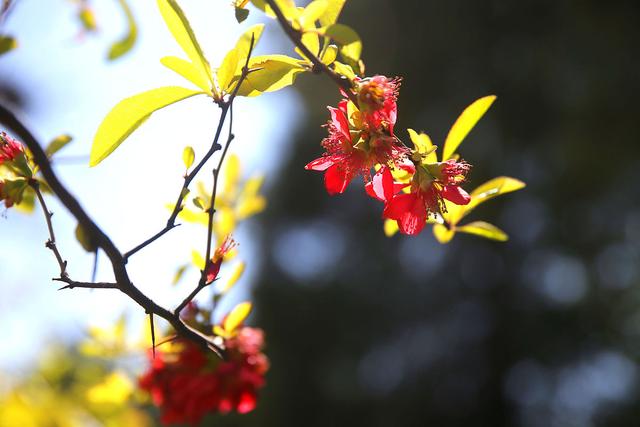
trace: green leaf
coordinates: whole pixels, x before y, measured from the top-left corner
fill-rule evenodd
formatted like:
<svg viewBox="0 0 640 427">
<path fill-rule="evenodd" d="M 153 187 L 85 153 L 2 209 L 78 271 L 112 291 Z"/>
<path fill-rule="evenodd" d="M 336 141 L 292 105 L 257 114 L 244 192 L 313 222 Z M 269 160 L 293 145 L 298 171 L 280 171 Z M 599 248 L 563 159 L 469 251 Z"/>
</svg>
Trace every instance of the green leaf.
<svg viewBox="0 0 640 427">
<path fill-rule="evenodd" d="M 186 60 L 172 56 L 163 57 L 160 61 L 163 65 L 180 75 L 203 90 L 210 96 L 213 94 L 210 80 L 205 76 L 194 66 L 194 64 Z"/>
<path fill-rule="evenodd" d="M 192 96 L 205 93 L 180 87 L 164 87 L 155 89 L 124 99 L 113 108 L 107 115 L 100 125 L 94 138 L 90 156 L 90 166 L 95 166 L 108 156 L 136 129 L 154 112 L 167 106 Z"/>
<path fill-rule="evenodd" d="M 304 29 L 311 29 L 315 30 L 315 23 L 326 11 L 329 3 L 325 0 L 314 0 L 305 7 L 299 18 L 299 22 L 303 30 Z"/>
<path fill-rule="evenodd" d="M 233 334 L 236 330 L 246 319 L 250 313 L 253 305 L 249 302 L 242 302 L 234 307 L 228 315 L 224 318 L 223 323 L 223 327 L 225 331 L 229 334 Z"/>
<path fill-rule="evenodd" d="M 127 33 L 124 37 L 113 44 L 110 49 L 108 55 L 108 60 L 114 60 L 120 57 L 130 51 L 134 45 L 137 39 L 137 34 L 138 32 L 136 23 L 130 8 L 125 0 L 118 0 L 118 1 L 126 16 L 128 28 Z"/>
<path fill-rule="evenodd" d="M 176 271 L 171 283 L 173 285 L 177 285 L 184 275 L 189 266 L 189 264 L 182 264 Z"/>
<path fill-rule="evenodd" d="M 205 209 L 204 203 L 202 199 L 199 197 L 194 197 L 192 200 L 192 202 L 195 206 L 204 211 Z"/>
<path fill-rule="evenodd" d="M 246 20 L 249 15 L 249 10 L 247 9 L 242 8 L 238 7 L 235 7 L 235 17 L 238 23 L 241 23 Z"/>
<path fill-rule="evenodd" d="M 470 203 L 465 206 L 465 212 L 469 212 L 478 205 L 497 196 L 522 189 L 527 185 L 523 182 L 511 177 L 502 176 L 490 180 L 476 188 L 470 193 L 471 199 Z"/>
<path fill-rule="evenodd" d="M 362 50 L 362 43 L 358 34 L 350 27 L 343 24 L 332 24 L 320 30 L 324 36 L 331 38 L 340 46 L 340 53 L 346 60 L 357 62 L 360 58 Z"/>
<path fill-rule="evenodd" d="M 433 225 L 433 233 L 438 242 L 443 244 L 449 242 L 454 237 L 455 233 L 454 229 L 450 229 L 443 225 L 438 223 Z"/>
<path fill-rule="evenodd" d="M 243 82 L 239 90 L 238 95 L 243 96 L 257 96 L 265 92 L 272 92 L 283 88 L 292 84 L 299 73 L 306 71 L 299 61 L 284 55 L 266 55 L 252 58 L 250 62 L 249 67 L 252 71 Z"/>
<path fill-rule="evenodd" d="M 188 146 L 184 148 L 182 157 L 183 159 L 184 164 L 187 170 L 192 166 L 195 159 L 195 152 L 193 148 L 194 147 Z"/>
<path fill-rule="evenodd" d="M 501 241 L 508 241 L 508 236 L 505 232 L 493 225 L 489 223 L 482 221 L 476 221 L 465 225 L 456 227 L 456 231 L 477 235 L 483 237 L 494 240 Z"/>
<path fill-rule="evenodd" d="M 414 129 L 407 129 L 410 136 L 410 138 L 419 154 L 424 155 L 424 163 L 437 163 L 437 156 L 435 152 L 435 147 L 427 134 L 421 132 L 419 135 Z"/>
<path fill-rule="evenodd" d="M 75 231 L 75 236 L 77 241 L 78 241 L 85 251 L 90 252 L 94 252 L 98 249 L 96 243 L 92 240 L 90 235 L 84 230 L 80 224 L 77 224 Z"/>
<path fill-rule="evenodd" d="M 18 46 L 17 40 L 14 38 L 10 36 L 0 35 L 0 55 L 4 54 L 14 49 Z"/>
<path fill-rule="evenodd" d="M 251 41 L 253 36 L 254 48 L 261 36 L 264 28 L 264 24 L 258 24 L 251 27 L 245 32 L 241 36 L 238 40 L 235 47 L 227 53 L 221 65 L 217 71 L 217 78 L 220 89 L 228 93 L 232 91 L 232 85 L 235 76 L 239 78 L 241 71 L 244 66 L 251 47 Z"/>
<path fill-rule="evenodd" d="M 204 270 L 206 262 L 205 261 L 204 257 L 196 250 L 192 250 L 192 264 L 196 266 L 200 271 Z"/>
<path fill-rule="evenodd" d="M 334 61 L 333 66 L 335 72 L 343 76 L 344 76 L 350 80 L 353 80 L 356 76 L 351 66 L 340 62 L 338 61 Z"/>
<path fill-rule="evenodd" d="M 72 137 L 67 134 L 62 134 L 53 139 L 48 145 L 45 150 L 45 153 L 49 158 L 72 141 Z"/>
<path fill-rule="evenodd" d="M 167 26 L 175 39 L 202 76 L 210 81 L 210 87 L 213 87 L 212 73 L 209 64 L 205 58 L 188 21 L 182 10 L 175 0 L 157 0 L 160 11 Z"/>
<path fill-rule="evenodd" d="M 336 46 L 332 44 L 327 46 L 322 55 L 321 60 L 325 65 L 329 65 L 333 63 L 336 59 L 338 50 L 337 46 Z"/>
<path fill-rule="evenodd" d="M 347 0 L 327 0 L 328 5 L 324 12 L 319 18 L 321 26 L 328 26 L 336 22 L 346 1 Z"/>
<path fill-rule="evenodd" d="M 442 162 L 451 158 L 460 144 L 479 120 L 486 112 L 495 100 L 496 96 L 492 95 L 478 99 L 465 109 L 453 125 L 448 134 L 444 144 Z"/>
</svg>

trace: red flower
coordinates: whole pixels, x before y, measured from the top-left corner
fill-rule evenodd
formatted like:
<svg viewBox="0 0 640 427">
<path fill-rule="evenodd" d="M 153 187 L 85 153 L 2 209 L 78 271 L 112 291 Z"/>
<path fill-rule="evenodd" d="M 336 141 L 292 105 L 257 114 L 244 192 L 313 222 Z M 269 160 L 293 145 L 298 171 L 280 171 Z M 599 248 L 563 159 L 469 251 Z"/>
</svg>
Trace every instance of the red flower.
<svg viewBox="0 0 640 427">
<path fill-rule="evenodd" d="M 397 221 L 401 233 L 412 235 L 419 234 L 423 229 L 430 214 L 446 211 L 444 199 L 448 200 L 458 205 L 467 205 L 470 200 L 470 195 L 459 186 L 466 178 L 470 165 L 463 161 L 447 160 L 449 161 L 418 166 L 411 185 L 411 192 L 398 194 L 389 200 L 389 180 L 385 180 L 387 189 L 378 194 L 383 194 L 386 201 L 383 217 Z"/>
<path fill-rule="evenodd" d="M 217 356 L 202 349 L 192 342 L 182 341 L 178 344 L 179 350 L 174 353 L 157 352 L 155 359 L 151 359 L 152 366 L 139 380 L 140 387 L 150 392 L 154 403 L 161 409 L 161 422 L 166 425 L 180 423 L 198 424 L 207 413 L 227 413 L 234 410 L 240 413 L 247 413 L 255 408 L 257 400 L 257 392 L 265 383 L 264 376 L 269 367 L 268 358 L 261 352 L 264 342 L 263 332 L 259 329 L 244 327 L 232 338 L 225 340 L 226 354 L 225 360 L 220 360 Z"/>
<path fill-rule="evenodd" d="M 24 152 L 21 144 L 9 136 L 4 132 L 0 132 L 0 165 L 6 161 L 10 161 L 14 160 L 17 156 Z"/>
<path fill-rule="evenodd" d="M 383 76 L 376 76 L 369 79 L 358 80 L 358 94 L 361 105 L 361 110 L 344 98 L 339 104 L 339 108 L 328 107 L 332 119 L 326 124 L 330 135 L 321 142 L 326 151 L 324 155 L 306 165 L 306 170 L 325 171 L 325 186 L 329 195 L 343 193 L 350 182 L 358 175 L 362 175 L 367 183 L 370 179 L 370 171 L 375 165 L 398 164 L 406 160 L 407 148 L 402 146 L 393 134 L 397 113 L 396 101 L 398 84 L 396 80 L 390 80 Z"/>
<path fill-rule="evenodd" d="M 225 255 L 238 245 L 237 244 L 230 235 L 227 235 L 221 245 L 214 252 L 214 254 L 206 269 L 206 283 L 209 284 L 213 282 L 217 277 L 218 274 Z"/>
</svg>

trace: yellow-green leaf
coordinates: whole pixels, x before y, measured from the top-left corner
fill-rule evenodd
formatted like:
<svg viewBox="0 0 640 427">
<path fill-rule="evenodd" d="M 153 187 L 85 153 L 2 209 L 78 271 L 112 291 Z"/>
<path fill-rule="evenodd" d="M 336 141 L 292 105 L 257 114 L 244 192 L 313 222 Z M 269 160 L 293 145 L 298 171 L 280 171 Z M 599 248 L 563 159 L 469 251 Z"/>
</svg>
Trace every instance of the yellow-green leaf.
<svg viewBox="0 0 640 427">
<path fill-rule="evenodd" d="M 454 237 L 455 233 L 454 229 L 449 229 L 445 226 L 441 224 L 437 223 L 433 225 L 433 233 L 436 239 L 442 244 L 447 243 Z"/>
<path fill-rule="evenodd" d="M 194 147 L 188 146 L 184 148 L 183 152 L 183 156 L 182 156 L 185 167 L 188 169 L 192 166 L 195 159 L 195 152 L 193 148 Z"/>
<path fill-rule="evenodd" d="M 91 237 L 84 229 L 80 224 L 77 224 L 75 231 L 75 236 L 77 241 L 78 241 L 85 251 L 90 252 L 95 252 L 97 249 L 97 244 L 93 241 Z"/>
<path fill-rule="evenodd" d="M 267 55 L 265 56 L 258 56 L 251 59 L 249 68 L 256 71 L 251 72 L 243 82 L 239 90 L 238 95 L 243 96 L 257 96 L 264 92 L 272 92 L 283 88 L 292 84 L 299 73 L 306 71 L 299 61 L 284 55 Z"/>
<path fill-rule="evenodd" d="M 225 318 L 223 322 L 223 328 L 227 333 L 232 334 L 241 325 L 251 312 L 252 306 L 251 302 L 244 302 L 235 306 L 231 311 Z"/>
<path fill-rule="evenodd" d="M 320 42 L 319 35 L 314 32 L 306 32 L 302 34 L 301 39 L 302 42 L 313 55 L 317 57 L 319 53 L 320 49 Z M 296 47 L 295 50 L 298 55 L 303 58 L 308 59 L 300 49 Z"/>
<path fill-rule="evenodd" d="M 453 125 L 448 134 L 444 144 L 442 161 L 444 161 L 451 158 L 460 144 L 479 120 L 486 112 L 495 100 L 496 96 L 492 95 L 478 99 L 465 109 Z"/>
<path fill-rule="evenodd" d="M 422 132 L 419 134 L 412 129 L 408 129 L 408 131 L 410 138 L 417 150 L 421 155 L 426 155 L 424 159 L 424 163 L 433 163 L 437 162 L 437 157 L 434 146 L 429 136 Z"/>
<path fill-rule="evenodd" d="M 237 185 L 240 179 L 241 169 L 239 157 L 235 154 L 231 154 L 225 162 L 224 167 L 224 192 L 225 196 L 231 197 L 233 193 L 235 193 Z"/>
<path fill-rule="evenodd" d="M 50 157 L 61 149 L 65 147 L 66 145 L 72 141 L 72 137 L 67 134 L 63 134 L 54 138 L 48 145 L 45 150 L 47 157 Z"/>
<path fill-rule="evenodd" d="M 387 218 L 384 222 L 384 227 L 383 225 L 384 232 L 387 237 L 390 237 L 394 235 L 399 231 L 399 227 L 396 220 L 388 219 Z"/>
<path fill-rule="evenodd" d="M 340 46 L 340 52 L 344 59 L 356 62 L 359 60 L 362 50 L 362 43 L 358 34 L 349 26 L 342 24 L 332 24 L 320 30 L 323 35 L 332 39 Z"/>
<path fill-rule="evenodd" d="M 18 46 L 18 44 L 15 38 L 10 36 L 2 35 L 0 35 L 0 55 L 4 54 L 14 49 Z"/>
<path fill-rule="evenodd" d="M 155 89 L 124 99 L 113 108 L 107 115 L 100 125 L 94 138 L 90 156 L 90 166 L 95 166 L 108 156 L 136 129 L 154 112 L 169 105 L 204 92 L 192 90 L 180 87 L 164 87 Z"/>
<path fill-rule="evenodd" d="M 308 29 L 315 29 L 315 23 L 326 11 L 329 3 L 325 0 L 314 0 L 305 7 L 299 18 L 299 22 L 303 30 Z"/>
<path fill-rule="evenodd" d="M 199 71 L 194 65 L 194 64 L 186 60 L 172 56 L 163 57 L 160 62 L 165 66 L 183 77 L 206 92 L 208 95 L 212 95 L 212 86 L 210 80 Z"/>
<path fill-rule="evenodd" d="M 340 62 L 338 61 L 334 61 L 333 64 L 334 71 L 339 74 L 343 76 L 344 76 L 350 80 L 353 80 L 356 76 L 351 66 Z"/>
<path fill-rule="evenodd" d="M 123 38 L 112 44 L 108 54 L 108 59 L 113 60 L 118 58 L 130 51 L 137 39 L 138 32 L 136 23 L 129 6 L 125 0 L 118 0 L 119 3 L 125 14 L 127 22 L 127 33 Z"/>
<path fill-rule="evenodd" d="M 328 4 L 324 12 L 319 18 L 321 26 L 328 26 L 335 23 L 341 12 L 346 0 L 327 0 Z"/>
<path fill-rule="evenodd" d="M 206 263 L 204 257 L 196 250 L 192 250 L 192 264 L 198 268 L 200 270 L 204 270 Z"/>
<path fill-rule="evenodd" d="M 241 23 L 246 20 L 249 14 L 249 10 L 239 7 L 235 7 L 235 16 L 238 23 Z"/>
<path fill-rule="evenodd" d="M 218 294 L 224 294 L 228 292 L 237 282 L 240 278 L 244 272 L 246 266 L 244 262 L 238 262 L 235 267 L 230 277 L 225 281 L 219 281 L 223 284 L 217 290 Z"/>
<path fill-rule="evenodd" d="M 321 60 L 324 64 L 328 65 L 332 64 L 335 60 L 337 56 L 338 49 L 337 46 L 333 45 L 328 45 L 324 51 L 322 55 Z"/>
<path fill-rule="evenodd" d="M 203 54 L 199 44 L 191 27 L 184 13 L 175 0 L 157 0 L 160 11 L 167 26 L 178 43 L 199 72 L 210 82 L 210 87 L 213 87 L 213 83 L 211 71 L 209 64 Z"/>
<path fill-rule="evenodd" d="M 475 208 L 478 205 L 484 202 L 500 195 L 519 190 L 525 187 L 525 183 L 517 179 L 505 176 L 501 176 L 490 180 L 476 188 L 471 193 L 471 202 L 465 207 L 465 211 L 468 212 Z"/>
<path fill-rule="evenodd" d="M 463 232 L 476 235 L 490 239 L 500 241 L 508 241 L 508 235 L 503 231 L 497 227 L 489 223 L 482 221 L 476 221 L 465 225 L 456 227 L 456 231 Z"/>
<path fill-rule="evenodd" d="M 131 380 L 123 373 L 116 371 L 108 375 L 103 382 L 94 385 L 86 390 L 86 397 L 89 402 L 96 404 L 102 404 L 123 405 L 128 399 L 134 390 L 134 386 Z"/>
</svg>

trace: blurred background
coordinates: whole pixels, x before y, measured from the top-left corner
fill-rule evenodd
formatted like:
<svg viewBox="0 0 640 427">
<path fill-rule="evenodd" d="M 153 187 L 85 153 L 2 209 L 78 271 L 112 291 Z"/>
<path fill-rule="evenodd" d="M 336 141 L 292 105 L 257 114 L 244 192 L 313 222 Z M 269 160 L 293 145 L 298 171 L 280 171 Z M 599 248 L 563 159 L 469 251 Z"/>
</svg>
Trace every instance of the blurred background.
<svg viewBox="0 0 640 427">
<path fill-rule="evenodd" d="M 251 267 L 231 300 L 252 297 L 256 310 L 250 322 L 265 329 L 272 366 L 257 410 L 246 416 L 210 417 L 205 425 L 326 426 L 632 426 L 640 421 L 640 214 L 638 121 L 640 8 L 635 1 L 430 1 L 350 0 L 340 20 L 356 29 L 363 40 L 367 74 L 402 75 L 397 132 L 405 140 L 407 127 L 426 132 L 440 145 L 457 115 L 473 100 L 491 93 L 499 98 L 462 146 L 463 157 L 474 165 L 470 188 L 500 174 L 525 180 L 528 188 L 479 207 L 470 218 L 491 221 L 511 235 L 508 243 L 496 243 L 460 234 L 449 245 L 439 245 L 427 229 L 419 237 L 384 237 L 379 205 L 354 185 L 343 196 L 327 197 L 319 174 L 304 171 L 303 166 L 320 154 L 328 105 L 335 104 L 339 94 L 324 76 L 302 75 L 293 88 L 237 104 L 237 149 L 247 170 L 266 171 L 269 208 L 240 231 L 243 255 Z M 140 27 L 140 39 L 130 54 L 111 64 L 104 59 L 109 43 L 124 31 L 121 13 L 111 2 L 93 1 L 101 33 L 78 41 L 74 10 L 68 3 L 22 0 L 3 25 L 22 42 L 17 50 L 0 58 L 0 93 L 18 106 L 43 140 L 68 131 L 78 138 L 67 155 L 87 155 L 94 130 L 111 106 L 127 95 L 176 80 L 156 62 L 161 56 L 179 53 L 151 1 L 132 5 Z M 127 306 L 135 318 L 137 309 L 119 295 L 76 291 L 59 294 L 49 282 L 57 266 L 42 244 L 46 231 L 38 215 L 23 217 L 8 211 L 0 221 L 0 325 L 5 335 L 0 386 L 7 390 L 36 365 L 48 342 L 75 342 L 89 322 L 111 323 Z M 209 141 L 215 108 L 197 99 L 161 112 L 104 164 L 90 171 L 82 164 L 59 165 L 57 170 L 123 248 L 158 228 L 167 215 L 161 208 L 179 188 L 180 153 L 187 140 L 202 154 Z M 141 257 L 131 266 L 143 287 L 161 302 L 173 302 L 177 291 L 169 285 L 175 267 L 190 255 L 172 249 L 187 238 L 202 239 L 201 234 L 179 231 Z M 226 1 L 207 4 L 186 0 L 181 2 L 213 64 L 219 60 L 241 31 Z M 258 53 L 292 52 L 288 43 L 271 21 Z M 64 249 L 77 274 L 88 274 L 92 262 L 69 237 Z M 73 223 L 58 205 L 60 228 L 73 230 Z M 108 277 L 106 263 L 98 272 Z"/>
</svg>

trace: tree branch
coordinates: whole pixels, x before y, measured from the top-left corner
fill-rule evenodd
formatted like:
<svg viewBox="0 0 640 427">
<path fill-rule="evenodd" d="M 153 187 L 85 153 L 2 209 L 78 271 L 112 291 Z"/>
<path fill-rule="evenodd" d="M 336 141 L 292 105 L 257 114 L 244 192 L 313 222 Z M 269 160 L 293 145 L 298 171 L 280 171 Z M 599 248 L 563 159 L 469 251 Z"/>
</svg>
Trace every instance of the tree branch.
<svg viewBox="0 0 640 427">
<path fill-rule="evenodd" d="M 96 224 L 89 216 L 76 199 L 59 180 L 39 142 L 24 124 L 9 110 L 0 104 L 0 120 L 13 129 L 30 151 L 34 161 L 39 167 L 44 178 L 51 189 L 70 212 L 78 221 L 80 225 L 96 244 L 108 257 L 112 266 L 118 289 L 144 308 L 146 313 L 158 315 L 168 321 L 179 335 L 213 351 L 222 357 L 222 349 L 209 337 L 186 324 L 177 316 L 154 302 L 137 288 L 130 280 L 126 266 L 126 260 L 112 241 Z"/>
<path fill-rule="evenodd" d="M 289 22 L 286 18 L 283 13 L 274 0 L 265 0 L 275 14 L 280 25 L 284 31 L 298 49 L 312 62 L 314 71 L 321 72 L 330 77 L 347 95 L 354 104 L 358 107 L 358 102 L 356 97 L 352 90 L 352 83 L 345 77 L 337 73 L 324 63 L 313 53 L 306 47 L 302 41 L 302 33 L 291 26 Z"/>
</svg>

